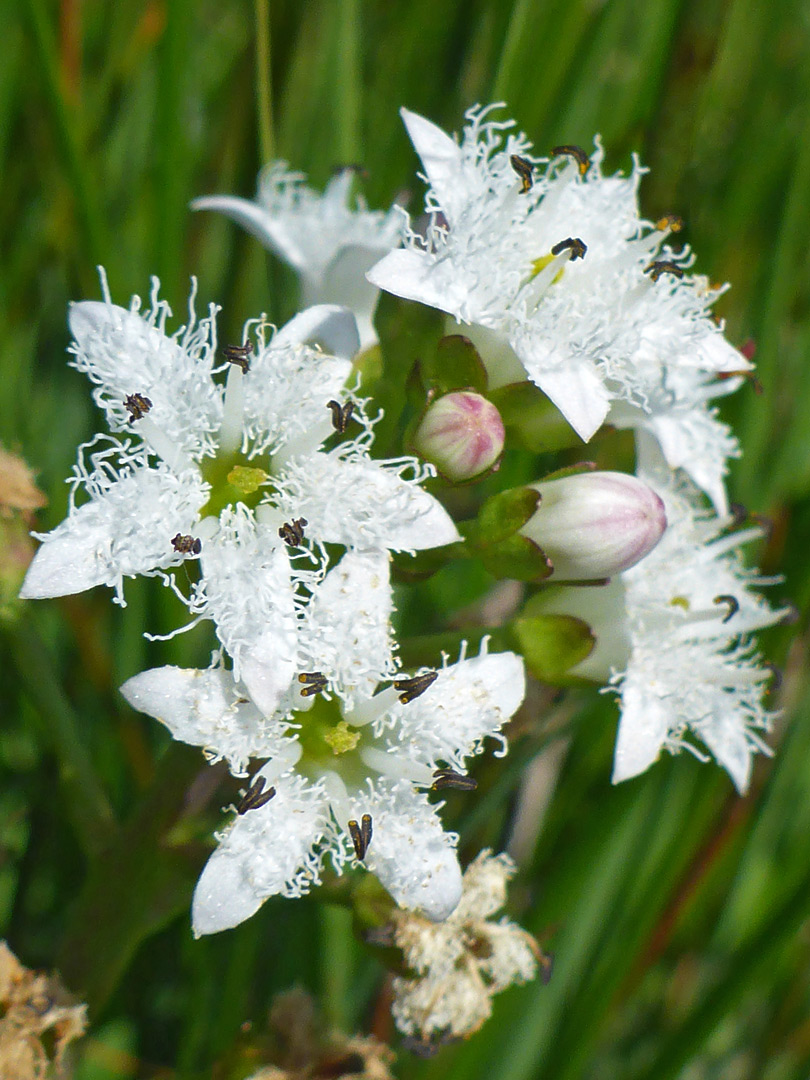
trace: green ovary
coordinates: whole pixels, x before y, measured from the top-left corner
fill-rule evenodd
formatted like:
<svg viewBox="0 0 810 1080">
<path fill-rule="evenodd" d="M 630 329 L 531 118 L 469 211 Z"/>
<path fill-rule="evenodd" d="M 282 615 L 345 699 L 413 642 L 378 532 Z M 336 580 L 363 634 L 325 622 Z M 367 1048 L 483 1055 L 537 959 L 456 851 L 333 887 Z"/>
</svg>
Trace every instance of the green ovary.
<svg viewBox="0 0 810 1080">
<path fill-rule="evenodd" d="M 297 770 L 314 779 L 325 771 L 336 771 L 350 787 L 362 784 L 369 771 L 358 754 L 359 749 L 369 737 L 364 729 L 353 729 L 342 716 L 339 701 L 333 698 L 330 702 L 318 695 L 309 711 L 296 713 L 293 720 L 301 726 L 297 736 L 303 752 L 297 766 Z"/>
<path fill-rule="evenodd" d="M 250 463 L 242 454 L 232 453 L 205 460 L 200 467 L 204 480 L 210 484 L 209 500 L 201 512 L 201 516 L 218 516 L 226 507 L 241 503 L 249 509 L 254 509 L 268 492 L 271 477 L 266 471 Z"/>
</svg>

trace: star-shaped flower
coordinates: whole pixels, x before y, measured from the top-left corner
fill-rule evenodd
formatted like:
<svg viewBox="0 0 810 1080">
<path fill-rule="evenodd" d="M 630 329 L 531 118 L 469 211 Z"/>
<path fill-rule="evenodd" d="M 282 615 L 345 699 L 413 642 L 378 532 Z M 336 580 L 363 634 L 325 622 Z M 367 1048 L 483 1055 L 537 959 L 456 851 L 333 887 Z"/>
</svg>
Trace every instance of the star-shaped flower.
<svg viewBox="0 0 810 1080">
<path fill-rule="evenodd" d="M 269 759 L 254 775 L 233 823 L 222 833 L 196 888 L 192 911 L 195 934 L 206 934 L 235 926 L 253 914 L 270 895 L 300 896 L 318 883 L 327 854 L 336 870 L 362 863 L 377 876 L 399 904 L 440 920 L 452 911 L 461 896 L 461 875 L 454 850 L 456 837 L 445 833 L 426 791 L 475 787 L 466 774 L 465 758 L 481 751 L 487 735 L 503 743 L 500 728 L 522 703 L 525 687 L 522 659 L 512 653 L 487 654 L 485 645 L 478 656 L 407 678 L 396 674 L 389 621 L 391 605 L 387 555 L 349 552 L 315 590 L 303 618 L 302 639 L 318 668 L 300 673 L 297 687 L 273 714 L 262 714 L 230 673 L 217 666 L 203 672 L 170 667 L 149 670 L 129 680 L 121 690 L 133 706 L 162 720 L 178 739 L 205 747 L 210 757 L 224 756 L 242 774 L 250 757 Z"/>
<path fill-rule="evenodd" d="M 604 422 L 643 428 L 658 437 L 670 466 L 683 469 L 711 496 L 719 512 L 727 510 L 723 480 L 727 457 L 737 453 L 737 444 L 706 402 L 737 387 L 752 365 L 725 340 L 709 309 L 721 290 L 687 271 L 693 260 L 687 248 L 676 254 L 665 241 L 681 224 L 667 216 L 654 225 L 639 218 L 637 192 L 643 170 L 636 161 L 630 176 L 603 176 L 601 144 L 590 157 L 577 147 L 558 147 L 551 163 L 531 156 L 526 137 L 511 132 L 512 123 L 491 120 L 490 109 L 471 108 L 460 144 L 422 117 L 403 109 L 404 122 L 422 162 L 429 187 L 425 206 L 433 218 L 425 237 L 409 231 L 404 249 L 389 252 L 368 274 L 369 280 L 386 291 L 436 307 L 464 323 L 488 367 L 491 387 L 530 378 L 554 403 L 586 442 Z"/>
<path fill-rule="evenodd" d="M 260 174 L 258 196 L 255 202 L 237 197 L 220 195 L 197 198 L 190 204 L 193 210 L 217 210 L 234 220 L 293 268 L 299 275 L 303 306 L 332 302 L 350 308 L 357 319 L 362 349 L 378 342 L 373 322 L 379 293 L 365 278 L 365 273 L 380 257 L 400 244 L 404 227 L 404 217 L 395 205 L 389 212 L 370 211 L 362 199 L 352 197 L 356 169 L 340 169 L 330 181 L 322 195 L 306 186 L 303 174 L 291 171 L 284 162 L 275 162 Z"/>
<path fill-rule="evenodd" d="M 769 731 L 772 716 L 764 701 L 773 673 L 757 656 L 751 633 L 780 621 L 787 610 L 771 608 L 754 587 L 773 583 L 743 565 L 740 547 L 763 534 L 759 525 L 739 529 L 731 517 L 721 518 L 705 508 L 693 484 L 674 479 L 647 436 L 648 443 L 641 455 L 646 465 L 641 477 L 663 500 L 669 525 L 658 545 L 642 560 L 599 589 L 560 589 L 537 606 L 548 612 L 565 613 L 583 618 L 595 631 L 597 642 L 593 653 L 573 669 L 572 673 L 617 686 L 621 710 L 612 781 L 618 782 L 640 774 L 655 762 L 663 749 L 673 753 L 686 748 L 705 760 L 704 746 L 728 772 L 741 794 L 748 789 L 754 752 L 767 750 L 759 733 Z"/>
<path fill-rule="evenodd" d="M 354 317 L 344 308 L 326 304 L 304 311 L 266 341 L 264 324 L 247 324 L 255 337 L 225 349 L 228 372 L 224 385 L 216 381 L 214 314 L 168 337 L 164 328 L 169 311 L 154 290 L 152 312 L 140 313 L 137 297 L 129 311 L 106 301 L 77 303 L 70 309 L 74 364 L 96 383 L 94 395 L 116 436 L 99 436 L 79 453 L 68 518 L 44 538 L 20 592 L 26 598 L 68 595 L 102 584 L 113 586 L 121 603 L 124 575 L 161 575 L 184 562 L 198 560 L 200 576 L 185 599 L 195 617 L 214 619 L 219 638 L 258 705 L 272 713 L 297 667 L 297 626 L 301 587 L 310 588 L 322 573 L 324 543 L 362 550 L 414 550 L 453 542 L 459 535 L 442 506 L 418 485 L 428 472 L 411 459 L 375 461 L 368 455 L 374 432 L 361 402 L 345 399 L 343 390 L 358 343 Z M 82 489 L 88 498 L 80 505 L 74 498 Z"/>
</svg>

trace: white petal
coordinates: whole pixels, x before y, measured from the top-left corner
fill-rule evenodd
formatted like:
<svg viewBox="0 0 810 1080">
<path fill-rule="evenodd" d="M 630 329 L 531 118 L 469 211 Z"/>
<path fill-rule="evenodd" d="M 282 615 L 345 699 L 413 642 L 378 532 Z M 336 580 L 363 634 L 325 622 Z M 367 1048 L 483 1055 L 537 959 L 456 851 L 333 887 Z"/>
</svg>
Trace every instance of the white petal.
<svg viewBox="0 0 810 1080">
<path fill-rule="evenodd" d="M 206 498 L 199 478 L 192 473 L 177 477 L 167 471 L 142 468 L 113 482 L 105 491 L 76 509 L 45 538 L 29 568 L 20 593 L 26 599 L 71 595 L 102 584 L 121 590 L 123 577 L 151 573 L 181 561 L 170 541 L 175 534 L 191 534 L 198 518 L 197 508 Z"/>
<path fill-rule="evenodd" d="M 440 503 L 414 481 L 404 480 L 396 471 L 370 459 L 344 460 L 335 453 L 317 453 L 290 463 L 284 477 L 285 491 L 281 499 L 286 511 L 306 518 L 311 534 L 328 543 L 335 543 L 362 550 L 422 550 L 454 542 L 460 538 L 456 527 Z"/>
<path fill-rule="evenodd" d="M 195 199 L 189 204 L 192 210 L 210 210 L 221 212 L 244 228 L 262 244 L 273 251 L 298 271 L 305 271 L 309 268 L 306 256 L 296 241 L 293 231 L 284 222 L 282 218 L 269 212 L 258 203 L 237 197 L 227 196 L 209 196 Z"/>
<path fill-rule="evenodd" d="M 587 442 L 604 422 L 610 403 L 610 396 L 591 361 L 573 360 L 547 367 L 547 357 L 538 356 L 538 345 L 523 341 L 512 341 L 513 348 L 526 368 L 529 378 L 549 397 L 583 441 Z"/>
<path fill-rule="evenodd" d="M 696 730 L 698 734 L 717 761 L 730 775 L 740 795 L 745 795 L 749 786 L 752 769 L 752 745 L 746 734 L 746 728 L 742 717 L 730 711 L 717 713 L 709 719 L 702 722 Z"/>
<path fill-rule="evenodd" d="M 390 252 L 366 273 L 367 280 L 378 288 L 403 298 L 416 301 L 458 317 L 465 311 L 469 296 L 469 287 L 451 260 L 437 261 L 427 252 L 410 249 L 398 249 Z"/>
<path fill-rule="evenodd" d="M 438 817 L 425 796 L 415 793 L 408 782 L 399 782 L 388 785 L 381 782 L 377 800 L 369 804 L 373 825 L 373 837 L 364 861 L 366 867 L 374 872 L 399 905 L 417 910 L 431 920 L 439 921 L 448 917 L 458 904 L 462 893 L 462 876 L 455 850 L 455 836 L 444 833 Z M 365 805 L 358 799 L 358 807 Z"/>
<path fill-rule="evenodd" d="M 497 736 L 508 719 L 517 711 L 525 695 L 525 674 L 522 657 L 510 652 L 488 654 L 484 652 L 479 656 L 463 660 L 439 670 L 436 680 L 425 692 L 406 705 L 397 704 L 392 711 L 397 720 L 397 735 L 406 756 L 434 768 L 441 763 L 463 771 L 466 757 L 481 750 L 483 740 L 488 736 Z"/>
<path fill-rule="evenodd" d="M 297 627 L 291 566 L 284 546 L 271 530 L 257 526 L 248 513 L 237 512 L 220 518 L 220 532 L 203 546 L 202 559 L 206 616 L 214 620 L 220 640 L 234 660 L 234 676 L 243 681 L 255 703 L 265 715 L 272 715 L 295 672 L 297 665 Z"/>
<path fill-rule="evenodd" d="M 190 328 L 178 339 L 166 335 L 161 328 L 167 312 L 158 305 L 154 312 L 141 314 L 106 302 L 87 301 L 72 304 L 69 311 L 69 326 L 75 340 L 73 364 L 97 385 L 94 395 L 97 404 L 105 410 L 112 429 L 138 433 L 137 420 L 133 425 L 123 400 L 130 394 L 140 393 L 150 401 L 149 419 L 174 443 L 187 453 L 198 457 L 207 437 L 218 429 L 221 415 L 221 395 L 211 379 L 215 337 L 212 319 L 205 319 Z"/>
<path fill-rule="evenodd" d="M 360 337 L 359 348 L 366 349 L 378 342 L 372 323 L 379 296 L 379 290 L 365 278 L 366 273 L 390 247 L 389 245 L 375 247 L 359 245 L 347 245 L 339 250 L 326 268 L 317 290 L 317 295 L 305 296 L 306 302 L 329 303 L 342 305 L 351 310 L 356 319 Z"/>
<path fill-rule="evenodd" d="M 276 794 L 267 804 L 239 816 L 205 866 L 195 890 L 192 906 L 192 922 L 195 935 L 209 934 L 234 927 L 249 918 L 272 895 L 301 896 L 318 882 L 319 859 L 313 850 L 328 828 L 327 805 L 320 790 L 309 787 L 297 776 L 274 782 Z"/>
<path fill-rule="evenodd" d="M 400 113 L 414 147 L 421 160 L 425 174 L 448 220 L 452 226 L 453 209 L 458 203 L 458 183 L 462 162 L 462 153 L 459 145 L 436 125 L 420 115 L 401 107 Z"/>
<path fill-rule="evenodd" d="M 665 701 L 659 700 L 654 693 L 646 692 L 629 680 L 622 690 L 622 711 L 615 750 L 612 782 L 616 784 L 643 773 L 657 760 L 666 741 L 670 726 L 673 722 L 672 710 Z"/>
<path fill-rule="evenodd" d="M 275 334 L 271 344 L 275 348 L 282 348 L 289 345 L 301 344 L 319 348 L 327 355 L 351 360 L 361 347 L 355 317 L 349 308 L 335 303 L 323 303 L 308 308 L 296 315 Z"/>
<path fill-rule="evenodd" d="M 394 674 L 390 621 L 393 605 L 389 575 L 389 556 L 387 552 L 360 553 L 349 551 L 318 586 L 308 606 L 302 648 L 307 651 L 306 669 L 322 671 L 353 699 L 355 690 L 362 698 L 371 696 L 378 683 Z"/>
<path fill-rule="evenodd" d="M 227 757 L 235 774 L 244 774 L 249 757 L 270 757 L 276 750 L 280 736 L 277 730 L 269 727 L 253 704 L 240 697 L 231 673 L 222 667 L 199 670 L 168 666 L 141 672 L 128 680 L 121 688 L 121 693 L 134 708 L 151 716 L 166 725 L 175 739 L 203 747 L 219 757 Z"/>
</svg>

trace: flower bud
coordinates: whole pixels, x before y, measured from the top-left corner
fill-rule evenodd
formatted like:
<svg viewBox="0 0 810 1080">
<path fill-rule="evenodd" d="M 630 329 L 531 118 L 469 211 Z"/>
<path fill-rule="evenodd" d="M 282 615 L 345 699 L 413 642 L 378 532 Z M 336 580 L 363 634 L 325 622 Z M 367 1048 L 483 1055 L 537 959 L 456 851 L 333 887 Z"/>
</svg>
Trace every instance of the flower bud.
<svg viewBox="0 0 810 1080">
<path fill-rule="evenodd" d="M 554 565 L 553 577 L 558 580 L 589 580 L 607 578 L 634 565 L 655 546 L 663 534 L 667 523 L 663 502 L 655 492 L 634 476 L 615 472 L 591 472 L 578 474 L 529 485 L 542 496 L 537 510 L 519 531 L 540 546 Z"/>
<path fill-rule="evenodd" d="M 448 393 L 430 404 L 413 438 L 413 448 L 421 457 L 435 465 L 444 478 L 456 483 L 472 480 L 492 468 L 502 453 L 504 442 L 504 426 L 497 408 L 481 395 L 466 390 Z"/>
</svg>

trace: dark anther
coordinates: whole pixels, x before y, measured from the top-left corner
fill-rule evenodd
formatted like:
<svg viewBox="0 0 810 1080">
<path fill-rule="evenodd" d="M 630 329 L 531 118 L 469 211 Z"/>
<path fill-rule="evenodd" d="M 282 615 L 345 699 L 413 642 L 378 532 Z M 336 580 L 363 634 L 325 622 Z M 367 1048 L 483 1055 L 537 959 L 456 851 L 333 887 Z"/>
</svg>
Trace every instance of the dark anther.
<svg viewBox="0 0 810 1080">
<path fill-rule="evenodd" d="M 683 227 L 683 219 L 679 216 L 675 214 L 666 214 L 655 223 L 655 228 L 660 231 L 669 230 L 676 233 L 681 231 Z"/>
<path fill-rule="evenodd" d="M 526 159 L 518 155 L 510 155 L 510 163 L 513 169 L 518 176 L 521 182 L 521 193 L 528 193 L 531 189 L 533 185 L 533 165 Z"/>
<path fill-rule="evenodd" d="M 781 669 L 772 663 L 767 662 L 762 665 L 771 672 L 771 684 L 767 692 L 772 693 L 779 690 L 783 681 L 783 674 Z"/>
<path fill-rule="evenodd" d="M 684 274 L 683 268 L 678 264 L 671 261 L 654 261 L 646 267 L 644 272 L 649 274 L 655 283 L 663 273 L 671 274 L 677 278 L 683 278 Z"/>
<path fill-rule="evenodd" d="M 238 365 L 244 374 L 249 370 L 249 357 L 253 351 L 253 342 L 247 342 L 242 345 L 228 345 L 223 348 L 223 353 L 228 362 Z"/>
<path fill-rule="evenodd" d="M 304 684 L 300 692 L 301 696 L 308 697 L 320 693 L 326 689 L 327 685 L 327 678 L 320 672 L 303 672 L 298 675 L 299 683 Z"/>
<path fill-rule="evenodd" d="M 199 555 L 201 551 L 201 540 L 190 535 L 183 535 L 178 532 L 172 539 L 171 542 L 175 551 L 182 554 L 190 554 Z"/>
<path fill-rule="evenodd" d="M 326 404 L 332 413 L 332 423 L 334 428 L 338 433 L 342 434 L 346 432 L 354 410 L 354 402 L 349 401 L 342 406 L 335 400 L 331 400 Z"/>
<path fill-rule="evenodd" d="M 589 170 L 590 164 L 590 159 L 583 149 L 578 146 L 569 144 L 554 146 L 551 152 L 554 157 L 566 155 L 575 159 L 577 163 L 580 175 L 585 176 Z"/>
<path fill-rule="evenodd" d="M 728 611 L 721 621 L 726 624 L 739 610 L 740 606 L 738 601 L 733 595 L 723 594 L 715 597 L 713 601 L 715 605 L 727 605 Z"/>
<path fill-rule="evenodd" d="M 405 1036 L 402 1040 L 402 1046 L 409 1052 L 422 1059 L 428 1059 L 434 1057 L 442 1047 L 458 1040 L 453 1036 L 448 1029 L 441 1031 L 433 1032 L 429 1035 L 421 1036 Z"/>
<path fill-rule="evenodd" d="M 260 808 L 270 801 L 276 794 L 275 788 L 271 786 L 265 792 L 265 778 L 259 775 L 237 805 L 237 815 L 243 815 L 249 811 Z"/>
<path fill-rule="evenodd" d="M 387 948 L 393 947 L 396 943 L 396 931 L 393 924 L 388 923 L 378 927 L 370 927 L 360 931 L 363 942 L 374 947 Z"/>
<path fill-rule="evenodd" d="M 137 420 L 141 419 L 152 407 L 152 401 L 145 396 L 139 393 L 134 393 L 129 395 L 124 399 L 123 403 L 130 414 L 129 421 L 130 424 Z"/>
<path fill-rule="evenodd" d="M 795 604 L 788 602 L 785 606 L 784 612 L 779 622 L 783 625 L 795 625 L 800 620 L 800 612 L 798 608 Z"/>
<path fill-rule="evenodd" d="M 366 854 L 372 839 L 372 819 L 370 815 L 364 814 L 359 825 L 357 821 L 353 819 L 348 822 L 349 833 L 353 844 L 356 856 L 360 861 L 364 860 Z"/>
<path fill-rule="evenodd" d="M 332 176 L 337 176 L 346 173 L 352 173 L 362 180 L 367 180 L 369 175 L 368 171 L 365 166 L 359 163 L 343 163 L 332 166 L 331 173 Z"/>
<path fill-rule="evenodd" d="M 554 958 L 552 954 L 540 952 L 538 959 L 539 964 L 541 968 L 541 980 L 544 985 L 548 985 L 552 977 L 554 964 Z"/>
<path fill-rule="evenodd" d="M 730 505 L 730 510 L 732 517 L 732 524 L 737 527 L 742 526 L 749 518 L 749 510 L 741 503 L 733 501 Z"/>
<path fill-rule="evenodd" d="M 727 380 L 731 378 L 739 377 L 749 382 L 757 396 L 761 396 L 764 391 L 762 384 L 753 371 L 748 368 L 743 370 L 717 372 L 717 378 L 720 380 Z"/>
<path fill-rule="evenodd" d="M 293 519 L 291 523 L 285 523 L 278 529 L 278 535 L 291 547 L 300 546 L 304 538 L 304 529 L 308 523 L 306 518 Z"/>
<path fill-rule="evenodd" d="M 477 781 L 472 777 L 460 774 L 450 769 L 440 769 L 434 772 L 434 781 L 432 785 L 432 790 L 439 791 L 446 789 L 451 789 L 467 791 L 471 791 L 477 789 Z"/>
<path fill-rule="evenodd" d="M 407 704 L 425 692 L 433 683 L 437 677 L 437 671 L 431 671 L 409 678 L 394 681 L 393 686 L 400 693 L 399 698 L 400 703 Z"/>
<path fill-rule="evenodd" d="M 588 248 L 580 238 L 572 238 L 570 237 L 552 246 L 551 253 L 554 257 L 567 249 L 571 249 L 571 261 L 584 258 Z"/>
</svg>

